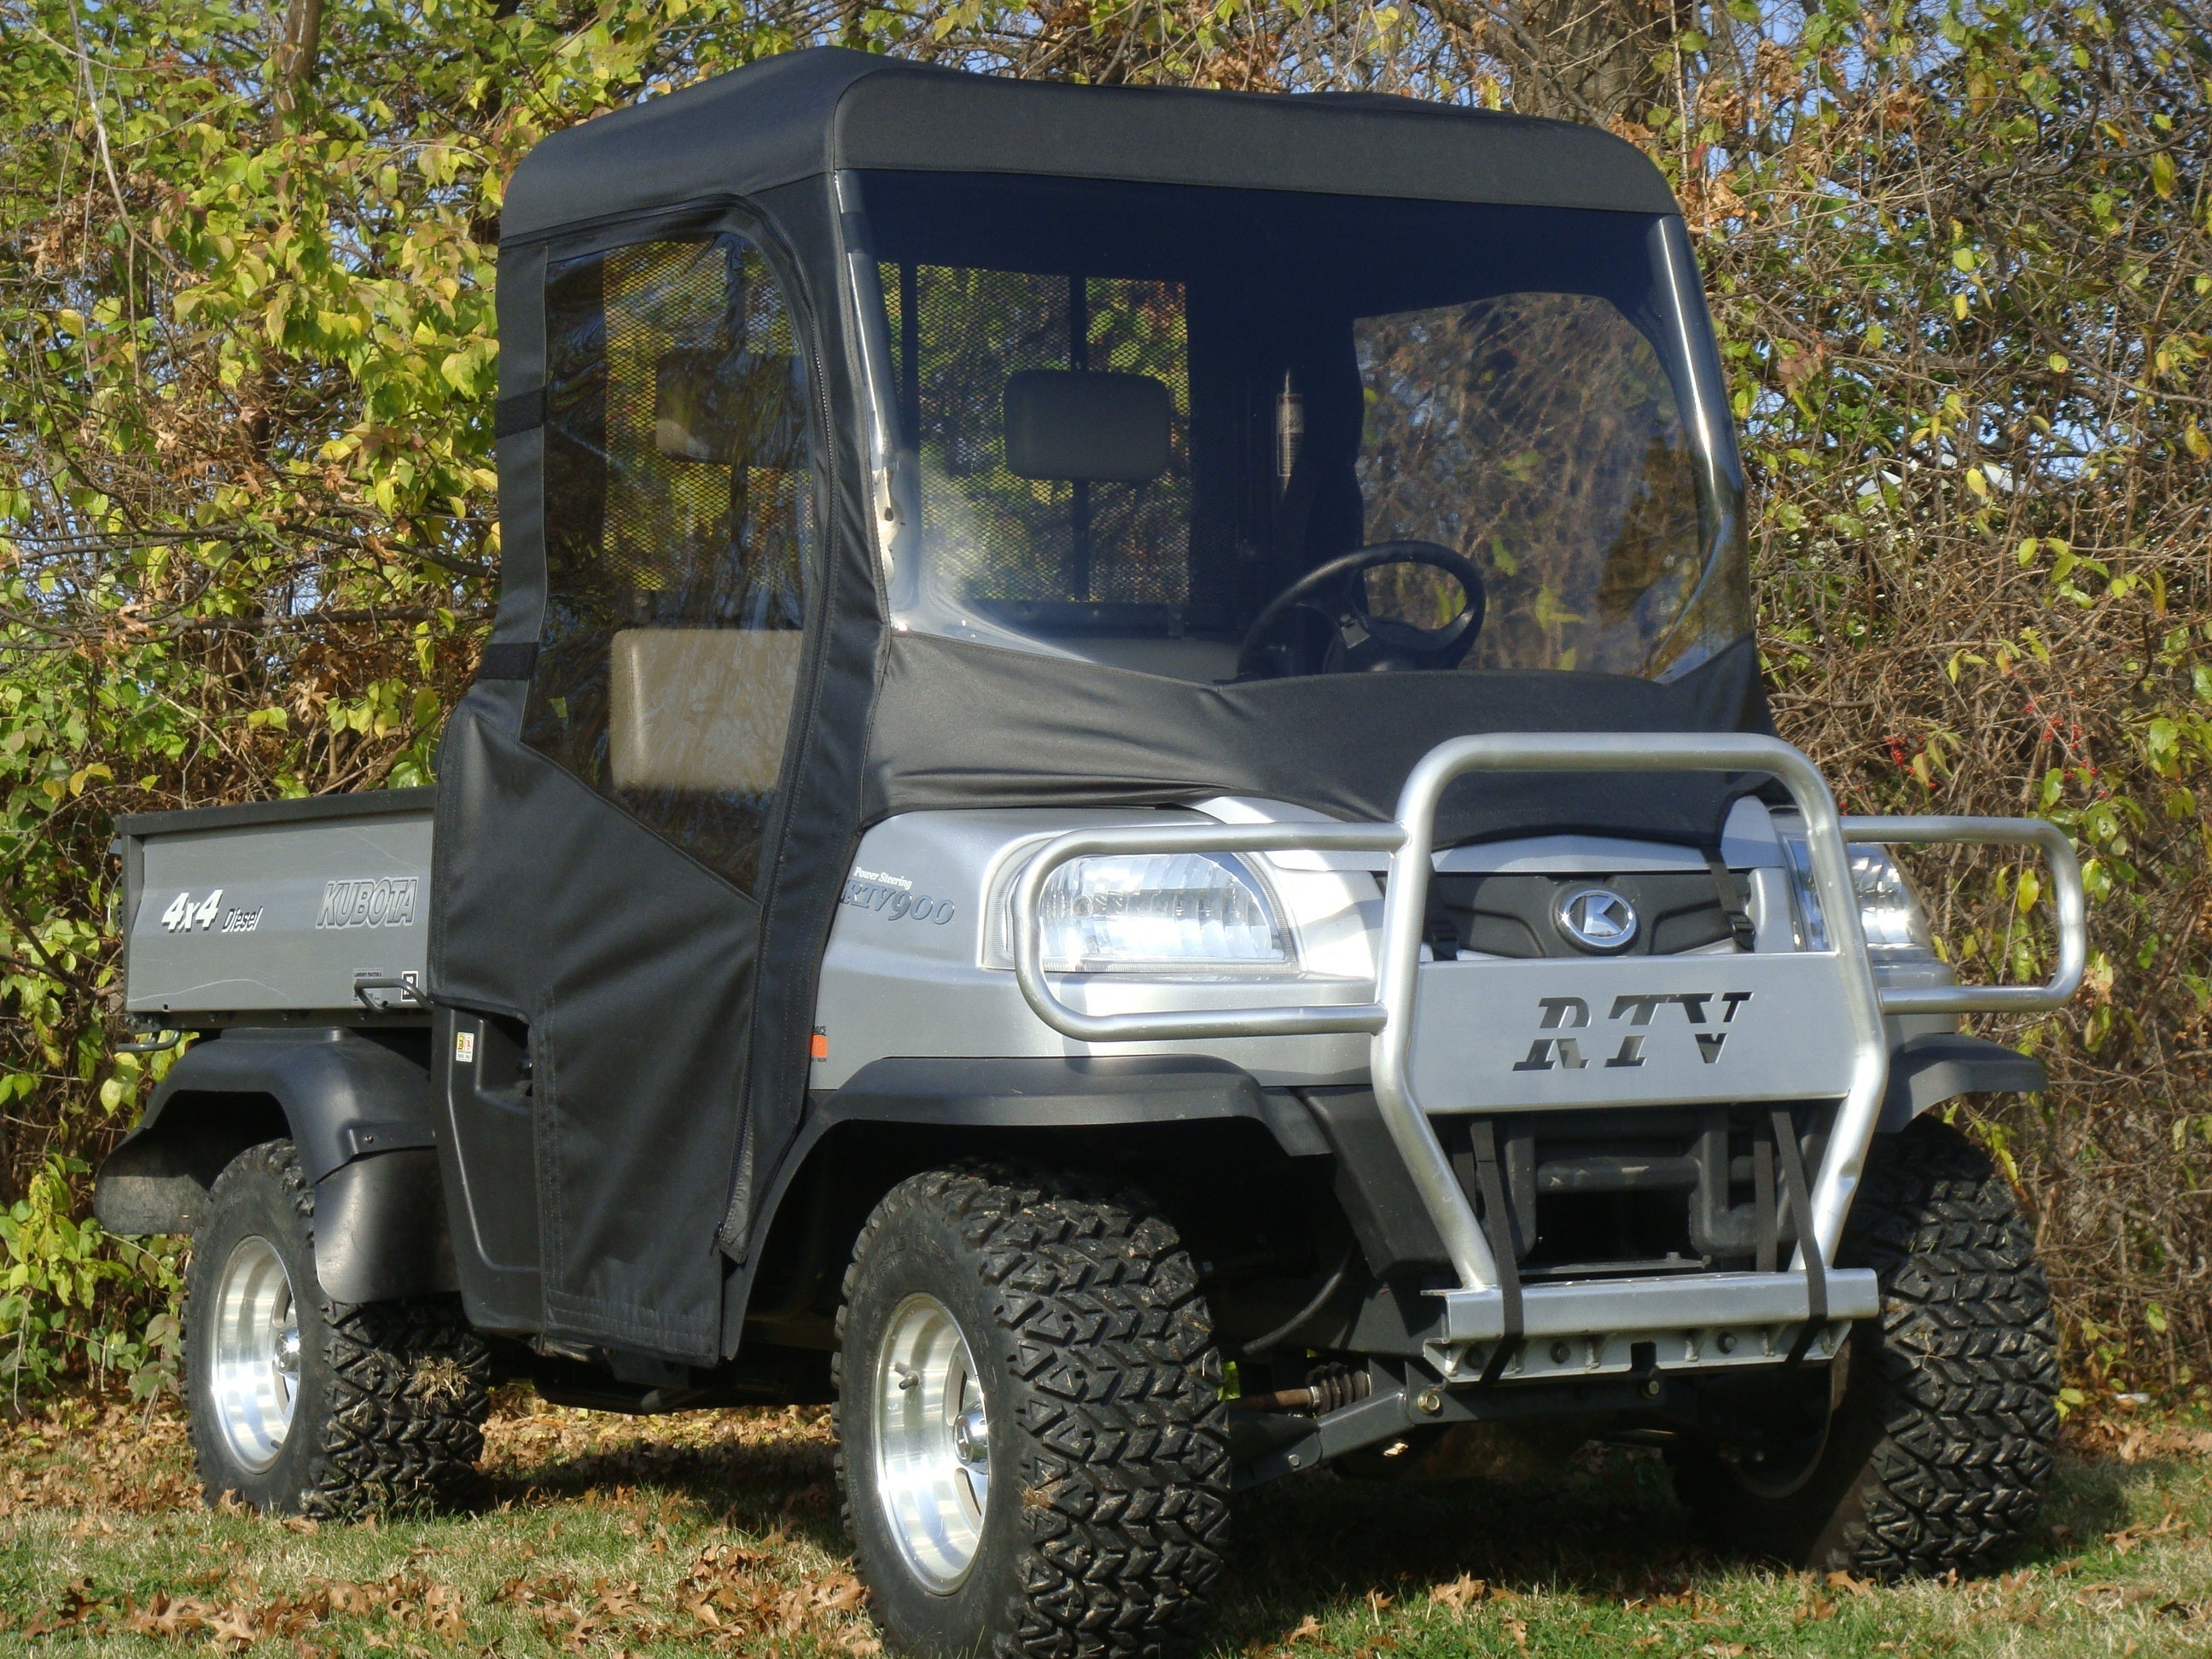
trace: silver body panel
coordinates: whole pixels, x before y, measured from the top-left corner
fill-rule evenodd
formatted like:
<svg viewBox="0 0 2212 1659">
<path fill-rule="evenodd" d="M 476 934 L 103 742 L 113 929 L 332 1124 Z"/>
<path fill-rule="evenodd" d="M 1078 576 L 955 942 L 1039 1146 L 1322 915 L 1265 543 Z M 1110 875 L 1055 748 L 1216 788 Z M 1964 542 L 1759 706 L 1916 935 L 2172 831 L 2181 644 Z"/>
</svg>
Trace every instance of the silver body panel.
<svg viewBox="0 0 2212 1659">
<path fill-rule="evenodd" d="M 811 1067 L 811 1086 L 836 1090 L 876 1059 L 980 1056 L 1206 1055 L 1238 1065 L 1266 1087 L 1364 1085 L 1369 1080 L 1367 1039 L 1358 1032 L 1097 1044 L 1068 1036 L 1041 1021 L 1024 1000 L 1014 974 L 1008 924 L 1012 880 L 1034 852 L 1058 836 L 1083 830 L 1224 824 L 1329 824 L 1320 813 L 1283 803 L 1221 797 L 1188 810 L 1006 809 L 917 812 L 884 820 L 861 841 L 821 969 L 816 1018 L 830 1052 Z M 1306 974 L 1274 980 L 1146 979 L 1131 975 L 1054 975 L 1054 989 L 1069 1005 L 1097 1016 L 1255 1006 L 1349 1006 L 1370 1000 L 1382 911 L 1379 872 L 1388 855 L 1300 849 L 1253 856 L 1284 922 L 1296 936 Z M 1434 860 L 1439 872 L 1704 871 L 1704 859 L 1680 846 L 1548 836 L 1443 851 Z M 1731 817 L 1723 847 L 1734 867 L 1753 872 L 1753 917 L 1762 931 L 1790 927 L 1784 858 L 1764 808 L 1747 800 Z"/>
<path fill-rule="evenodd" d="M 361 980 L 419 981 L 426 967 L 433 816 L 426 805 L 421 811 L 199 827 L 179 814 L 174 827 L 126 836 L 137 873 L 126 919 L 125 1011 L 142 1017 L 325 1012 L 351 1018 L 406 1006 L 404 994 L 355 988 Z"/>
<path fill-rule="evenodd" d="M 2081 890 L 2069 843 L 2052 825 L 2006 820 L 1840 819 L 1823 781 L 1800 753 L 1771 738 L 1487 737 L 1444 744 L 1415 768 L 1394 822 L 1345 824 L 1282 803 L 1224 799 L 1180 810 L 981 810 L 903 814 L 872 828 L 856 852 L 821 966 L 811 1088 L 834 1091 L 876 1060 L 1185 1055 L 1228 1061 L 1264 1087 L 1368 1085 L 1460 1283 L 1438 1293 L 1442 1325 L 1427 1357 L 1448 1381 L 1474 1376 L 1508 1326 L 1507 1299 L 1487 1238 L 1443 1152 L 1431 1115 L 1830 1098 L 1838 1113 L 1811 1189 L 1814 1248 L 1832 1264 L 1874 1127 L 1890 1051 L 1907 1028 L 1979 1007 L 2050 1007 L 2069 995 L 2082 970 Z M 310 814 L 174 816 L 125 825 L 127 1009 L 143 1018 L 287 1014 L 352 1018 L 416 1004 L 426 956 L 433 822 L 429 805 L 389 800 L 355 815 L 323 802 Z M 1434 959 L 1420 939 L 1430 872 L 1586 874 L 1707 868 L 1702 854 L 1663 844 L 1554 836 L 1435 852 L 1430 841 L 1437 799 L 1451 780 L 1476 770 L 1765 771 L 1785 783 L 1803 817 L 1832 949 L 1800 946 L 1790 872 L 1765 808 L 1740 801 L 1722 838 L 1726 863 L 1747 875 L 1752 939 L 1672 956 Z M 1045 972 L 1035 914 L 1052 871 L 1087 853 L 1235 852 L 1257 878 L 1296 950 L 1297 969 L 1219 975 Z M 2051 863 L 2061 941 L 2057 973 L 2042 987 L 1960 987 L 1934 962 L 1884 971 L 1867 951 L 1844 857 L 1849 842 L 1988 841 L 2036 846 Z M 1516 1379 L 1767 1363 L 1815 1310 L 1803 1257 L 1785 1271 L 1540 1283 L 1522 1291 Z M 1872 1275 L 1830 1268 L 1815 1356 L 1830 1356 L 1849 1322 L 1877 1311 Z"/>
<path fill-rule="evenodd" d="M 1070 1038 L 1043 1023 L 1026 1005 L 1012 968 L 1005 920 L 1011 880 L 1031 853 L 1070 830 L 1204 825 L 1213 821 L 1195 811 L 1019 809 L 924 812 L 894 817 L 868 831 L 856 854 L 821 969 L 816 1021 L 829 1053 L 811 1066 L 811 1086 L 835 1090 L 871 1061 L 889 1058 L 1080 1056 L 1102 1054 L 1206 1054 L 1238 1065 L 1265 1086 L 1364 1083 L 1368 1068 L 1365 1039 L 1345 1036 L 1098 1045 Z M 1380 922 L 1381 889 L 1366 872 L 1267 871 L 1266 878 L 1316 975 L 1268 981 L 1142 980 L 1116 974 L 1055 976 L 1063 997 L 1098 1014 L 1234 1007 L 1271 999 L 1287 1007 L 1364 1001 L 1371 994 L 1372 944 Z"/>
<path fill-rule="evenodd" d="M 1060 834 L 1103 828 L 1334 823 L 1310 808 L 1242 798 L 1216 798 L 1188 810 L 1000 809 L 919 812 L 894 817 L 869 830 L 858 850 L 821 969 L 817 1018 L 830 1053 L 811 1066 L 811 1087 L 834 1091 L 873 1060 L 890 1058 L 1204 1054 L 1239 1065 L 1267 1087 L 1363 1085 L 1369 1081 L 1367 1039 L 1362 1032 L 1151 1042 L 1088 1042 L 1051 1029 L 1026 1004 L 1014 979 L 1008 920 L 1012 878 L 1037 849 Z M 1148 980 L 1125 975 L 1053 975 L 1055 993 L 1086 1014 L 1115 1014 L 1255 1006 L 1352 1006 L 1370 999 L 1386 853 L 1299 848 L 1250 854 L 1305 956 L 1310 976 L 1268 981 Z M 1696 851 L 1662 843 L 1554 835 L 1442 850 L 1431 860 L 1438 872 L 1555 873 L 1706 869 Z M 1789 872 L 1765 808 L 1747 799 L 1730 814 L 1722 847 L 1729 866 L 1747 875 L 1759 954 L 1795 951 Z M 1750 1084 L 1740 1058 L 1759 1045 L 1729 1035 L 1723 1079 L 1684 1036 L 1693 1074 L 1665 1099 L 1802 1098 L 1808 1091 L 1790 1034 L 1780 1083 Z M 1477 994 L 1519 999 L 1548 965 L 1462 955 L 1437 984 L 1437 1007 Z M 1492 1092 L 1445 1110 L 1605 1103 L 1594 1079 L 1557 1076 L 1545 1090 L 1523 1073 L 1516 1098 Z M 1452 1016 L 1524 1060 L 1533 1036 L 1469 1006 Z M 1949 970 L 1935 962 L 1875 964 L 1881 986 L 1948 986 Z M 1954 1028 L 1955 1018 L 1887 1017 L 1890 1046 L 1924 1030 Z M 1772 994 L 1759 1005 L 1762 1027 L 1789 1030 Z M 1640 963 L 1711 963 L 1701 957 L 1635 959 Z M 1680 1004 L 1663 1017 L 1691 1030 Z M 1585 963 L 1548 963 L 1552 972 L 1580 973 Z M 1706 986 L 1697 969 L 1679 989 Z M 1599 1059 L 1620 1054 L 1617 1034 Z M 1593 1018 L 1609 1026 L 1610 1003 Z"/>
<path fill-rule="evenodd" d="M 1582 835 L 1547 835 L 1482 842 L 1443 849 L 1433 854 L 1432 866 L 1438 873 L 1580 873 L 1599 869 L 1616 873 L 1647 871 L 1698 871 L 1706 868 L 1705 859 L 1692 848 L 1673 844 Z M 1747 798 L 1737 800 L 1723 826 L 1718 853 L 1729 867 L 1738 871 L 1784 866 L 1784 856 L 1770 816 L 1759 802 Z M 1223 823 L 1334 823 L 1312 808 L 1243 797 L 1219 797 L 1199 803 L 1194 810 Z M 1390 858 L 1386 852 L 1292 848 L 1261 854 L 1273 868 L 1388 871 Z"/>
</svg>

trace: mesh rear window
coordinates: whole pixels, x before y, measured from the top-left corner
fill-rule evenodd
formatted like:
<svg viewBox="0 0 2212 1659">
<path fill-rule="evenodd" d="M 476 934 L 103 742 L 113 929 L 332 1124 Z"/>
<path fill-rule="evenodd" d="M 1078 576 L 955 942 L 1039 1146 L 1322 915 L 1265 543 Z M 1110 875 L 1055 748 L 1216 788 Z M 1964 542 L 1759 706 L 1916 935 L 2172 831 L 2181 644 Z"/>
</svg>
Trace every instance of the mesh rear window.
<svg viewBox="0 0 2212 1659">
<path fill-rule="evenodd" d="M 965 601 L 983 605 L 1105 603 L 1181 605 L 1189 599 L 1192 500 L 1188 451 L 1189 390 L 1182 288 L 1173 283 L 1046 275 L 925 264 L 881 267 L 905 431 L 916 435 L 922 483 L 923 527 L 937 578 Z M 1005 397 L 1012 377 L 1035 369 L 1147 376 L 1166 386 L 1171 406 L 1169 466 L 1159 477 L 1141 483 L 1024 478 L 1007 466 Z"/>
<path fill-rule="evenodd" d="M 758 249 L 739 236 L 641 244 L 552 266 L 547 277 L 546 620 L 523 727 L 528 741 L 739 884 L 750 888 L 787 720 L 813 514 L 805 364 L 780 288 Z M 754 646 L 711 637 L 725 630 L 784 635 Z"/>
</svg>

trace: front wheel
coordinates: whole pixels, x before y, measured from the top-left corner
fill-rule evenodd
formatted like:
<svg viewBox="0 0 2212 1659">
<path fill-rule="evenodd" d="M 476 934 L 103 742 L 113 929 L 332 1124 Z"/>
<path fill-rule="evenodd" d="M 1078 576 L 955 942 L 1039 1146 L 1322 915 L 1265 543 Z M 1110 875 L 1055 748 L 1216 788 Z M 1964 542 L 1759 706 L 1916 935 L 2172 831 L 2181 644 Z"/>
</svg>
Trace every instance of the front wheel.
<svg viewBox="0 0 2212 1659">
<path fill-rule="evenodd" d="M 1149 1655 L 1199 1624 L 1225 1534 L 1230 1468 L 1210 1320 L 1191 1262 L 1173 1229 L 1134 1194 L 992 1165 L 966 1165 L 917 1175 L 891 1190 L 865 1224 L 845 1279 L 837 1352 L 838 1473 L 847 1523 L 876 1620 L 894 1652 L 912 1656 Z"/>
<path fill-rule="evenodd" d="M 1723 1444 L 1685 1451 L 1674 1463 L 1677 1492 L 1717 1544 L 1798 1567 L 1896 1577 L 1987 1571 L 2022 1542 L 2037 1514 L 2052 1465 L 2060 1381 L 2057 1328 L 2032 1236 L 2012 1189 L 1984 1152 L 1951 1126 L 1925 1117 L 1875 1146 L 1840 1254 L 1843 1265 L 1873 1267 L 1881 1285 L 1881 1314 L 1859 1326 L 1843 1355 L 1840 1395 L 1825 1426 L 1747 1455 Z"/>
<path fill-rule="evenodd" d="M 247 1148 L 225 1168 L 211 1188 L 187 1274 L 185 1319 L 191 1435 L 204 1492 L 210 1504 L 228 1496 L 264 1511 L 342 1518 L 376 1507 L 452 1502 L 472 1490 L 487 1407 L 489 1350 L 464 1321 L 457 1297 L 356 1305 L 332 1302 L 321 1290 L 313 1263 L 314 1188 L 301 1171 L 292 1142 L 277 1140 Z"/>
</svg>

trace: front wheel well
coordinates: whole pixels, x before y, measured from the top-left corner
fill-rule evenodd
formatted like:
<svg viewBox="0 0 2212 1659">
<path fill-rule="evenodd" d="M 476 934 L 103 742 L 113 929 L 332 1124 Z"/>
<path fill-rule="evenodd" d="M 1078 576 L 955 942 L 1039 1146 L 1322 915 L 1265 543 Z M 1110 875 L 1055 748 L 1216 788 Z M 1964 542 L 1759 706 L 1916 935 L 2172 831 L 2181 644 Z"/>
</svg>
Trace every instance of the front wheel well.
<svg viewBox="0 0 2212 1659">
<path fill-rule="evenodd" d="M 1228 1327 L 1271 1328 L 1340 1264 L 1351 1231 L 1332 1188 L 1332 1157 L 1287 1157 L 1263 1124 L 1248 1118 L 1223 1118 L 1154 1123 L 1011 1127 L 848 1121 L 829 1127 L 805 1149 L 757 1245 L 744 1317 L 744 1341 L 820 1349 L 833 1347 L 838 1285 L 869 1213 L 897 1183 L 920 1172 L 973 1158 L 1115 1178 L 1146 1192 L 1186 1239 L 1210 1292 L 1225 1300 Z"/>
</svg>

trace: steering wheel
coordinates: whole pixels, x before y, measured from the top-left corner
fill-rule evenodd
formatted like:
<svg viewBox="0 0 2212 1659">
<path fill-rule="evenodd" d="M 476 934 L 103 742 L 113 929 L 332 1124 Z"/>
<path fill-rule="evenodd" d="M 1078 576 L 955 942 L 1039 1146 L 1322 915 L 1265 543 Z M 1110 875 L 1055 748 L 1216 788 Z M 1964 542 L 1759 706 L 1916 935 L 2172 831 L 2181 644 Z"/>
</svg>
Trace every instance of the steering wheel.
<svg viewBox="0 0 2212 1659">
<path fill-rule="evenodd" d="M 1279 662 L 1269 663 L 1270 636 L 1297 612 L 1320 618 L 1330 632 L 1316 672 L 1360 672 L 1455 668 L 1472 650 L 1484 619 L 1487 599 L 1480 572 L 1470 560 L 1439 544 L 1417 539 L 1376 543 L 1329 560 L 1299 578 L 1267 605 L 1242 641 L 1236 670 L 1238 678 L 1284 673 Z M 1369 611 L 1364 573 L 1392 563 L 1425 565 L 1441 570 L 1458 582 L 1467 597 L 1464 610 L 1440 629 L 1425 629 Z"/>
</svg>

